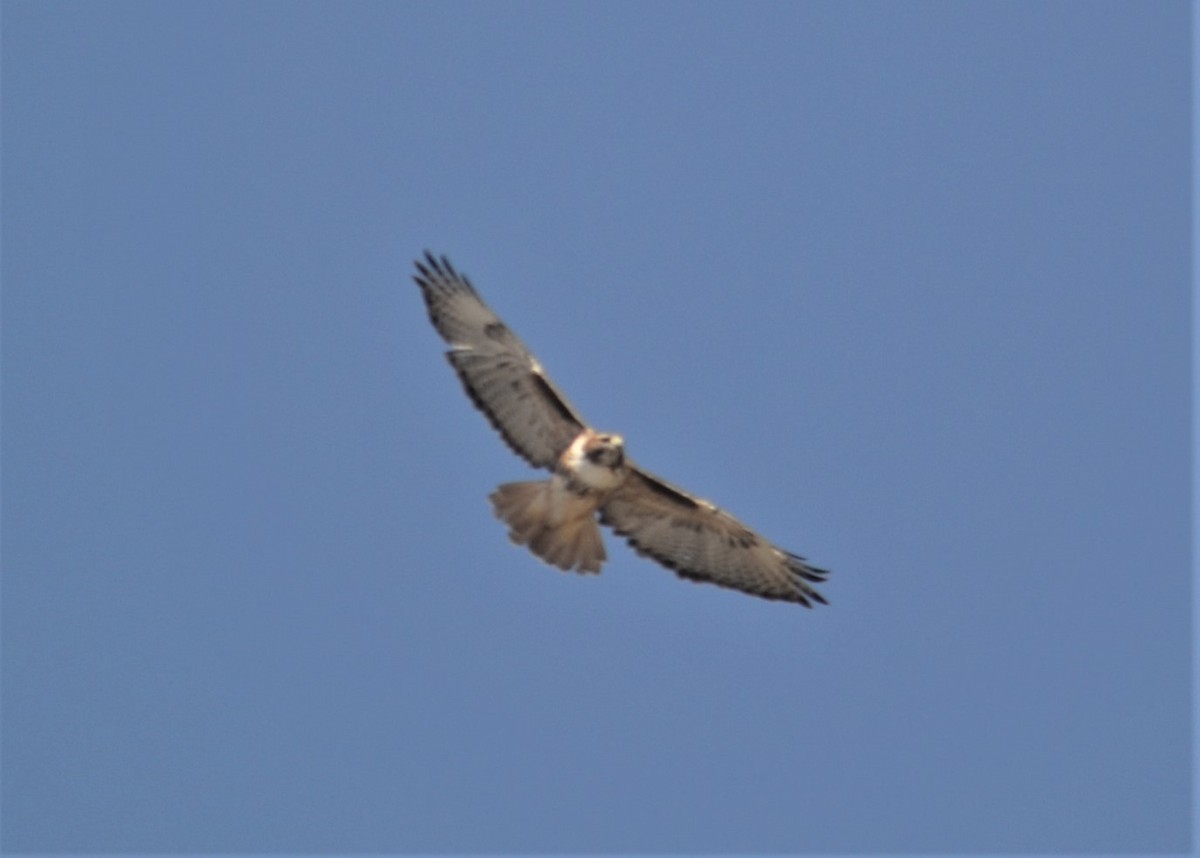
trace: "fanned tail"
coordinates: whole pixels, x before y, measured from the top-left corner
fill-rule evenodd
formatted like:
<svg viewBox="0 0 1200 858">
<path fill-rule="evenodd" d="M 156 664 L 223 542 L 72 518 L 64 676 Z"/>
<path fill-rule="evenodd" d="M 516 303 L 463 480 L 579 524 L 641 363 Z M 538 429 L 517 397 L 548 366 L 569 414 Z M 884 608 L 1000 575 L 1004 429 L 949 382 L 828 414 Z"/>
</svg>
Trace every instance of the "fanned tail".
<svg viewBox="0 0 1200 858">
<path fill-rule="evenodd" d="M 606 556 L 599 528 L 595 520 L 593 505 L 565 493 L 551 481 L 504 483 L 489 497 L 497 516 L 509 526 L 509 537 L 515 544 L 527 546 L 537 557 L 561 569 L 589 573 L 598 573 Z"/>
</svg>

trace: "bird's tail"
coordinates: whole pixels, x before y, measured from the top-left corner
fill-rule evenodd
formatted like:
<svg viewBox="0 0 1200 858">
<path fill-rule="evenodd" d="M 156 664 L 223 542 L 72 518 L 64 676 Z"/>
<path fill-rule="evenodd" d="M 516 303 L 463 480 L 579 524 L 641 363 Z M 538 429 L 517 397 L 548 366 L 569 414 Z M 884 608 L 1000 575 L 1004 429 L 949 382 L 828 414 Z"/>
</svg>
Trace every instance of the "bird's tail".
<svg viewBox="0 0 1200 858">
<path fill-rule="evenodd" d="M 525 545 L 542 560 L 561 569 L 594 573 L 599 572 L 606 556 L 599 528 L 595 519 L 593 505 L 564 492 L 549 481 L 504 483 L 489 497 L 497 516 L 509 526 L 509 538 L 518 545 Z"/>
</svg>

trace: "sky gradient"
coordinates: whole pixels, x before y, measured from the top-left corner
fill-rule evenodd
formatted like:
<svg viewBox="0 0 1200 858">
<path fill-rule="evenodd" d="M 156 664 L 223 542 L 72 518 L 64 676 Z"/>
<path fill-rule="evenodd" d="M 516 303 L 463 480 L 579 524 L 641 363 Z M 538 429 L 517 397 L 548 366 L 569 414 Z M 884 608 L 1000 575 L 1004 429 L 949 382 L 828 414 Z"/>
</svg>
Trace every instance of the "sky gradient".
<svg viewBox="0 0 1200 858">
<path fill-rule="evenodd" d="M 1190 7 L 1186 3 L 834 2 L 770 4 L 3 3 L 3 369 L 2 848 L 7 852 L 1187 852 L 1192 834 L 1190 443 Z M 607 537 L 610 560 L 598 578 L 562 574 L 510 545 L 484 499 L 498 482 L 533 478 L 462 395 L 410 277 L 424 248 L 450 256 L 594 425 L 624 434 L 631 456 L 833 573 L 814 611 L 683 581 Z"/>
</svg>

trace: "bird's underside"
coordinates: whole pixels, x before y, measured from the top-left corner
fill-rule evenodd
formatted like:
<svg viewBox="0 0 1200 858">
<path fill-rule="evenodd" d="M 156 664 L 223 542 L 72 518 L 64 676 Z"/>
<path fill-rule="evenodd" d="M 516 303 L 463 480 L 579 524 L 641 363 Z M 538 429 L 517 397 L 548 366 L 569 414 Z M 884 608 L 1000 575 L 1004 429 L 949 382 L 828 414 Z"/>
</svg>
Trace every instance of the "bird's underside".
<svg viewBox="0 0 1200 858">
<path fill-rule="evenodd" d="M 598 573 L 606 557 L 598 523 L 610 527 L 640 554 L 652 558 L 684 578 L 807 606 L 827 600 L 812 586 L 824 581 L 828 572 L 808 564 L 802 557 L 778 548 L 722 510 L 639 468 L 626 456 L 622 437 L 590 429 L 520 339 L 486 306 L 466 277 L 458 273 L 445 258 L 426 253 L 414 279 L 421 289 L 434 327 L 450 346 L 447 356 L 471 399 L 513 451 L 534 466 L 552 471 L 549 480 L 502 484 L 490 497 L 495 513 L 508 525 L 510 539 L 559 569 Z"/>
</svg>

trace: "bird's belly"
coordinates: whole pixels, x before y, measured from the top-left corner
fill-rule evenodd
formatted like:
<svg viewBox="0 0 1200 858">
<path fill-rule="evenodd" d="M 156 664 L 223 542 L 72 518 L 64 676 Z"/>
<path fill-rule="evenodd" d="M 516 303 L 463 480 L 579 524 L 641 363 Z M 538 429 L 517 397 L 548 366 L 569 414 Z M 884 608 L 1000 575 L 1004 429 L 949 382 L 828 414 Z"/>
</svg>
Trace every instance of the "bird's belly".
<svg viewBox="0 0 1200 858">
<path fill-rule="evenodd" d="M 563 476 L 557 474 L 552 477 L 547 495 L 548 508 L 547 513 L 547 521 L 555 525 L 592 515 L 597 508 L 602 496 L 594 491 L 580 492 Z"/>
<path fill-rule="evenodd" d="M 617 487 L 621 481 L 623 473 L 616 469 L 595 464 L 582 458 L 575 462 L 571 463 L 570 474 L 572 481 L 581 488 L 592 491 L 601 492 L 607 492 Z"/>
</svg>

